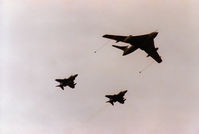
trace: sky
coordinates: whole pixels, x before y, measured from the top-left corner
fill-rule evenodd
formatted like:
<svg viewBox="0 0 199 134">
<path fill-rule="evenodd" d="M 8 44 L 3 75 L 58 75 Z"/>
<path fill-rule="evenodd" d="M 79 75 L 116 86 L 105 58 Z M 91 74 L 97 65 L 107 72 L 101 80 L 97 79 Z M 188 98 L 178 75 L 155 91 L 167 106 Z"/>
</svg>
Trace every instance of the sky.
<svg viewBox="0 0 199 134">
<path fill-rule="evenodd" d="M 198 0 L 174 0 L 170 1 L 156 0 L 58 0 L 2 0 L 0 3 L 1 16 L 0 27 L 0 66 L 1 70 L 0 85 L 0 134 L 7 134 L 107 134 L 199 134 L 199 86 L 198 82 L 199 76 L 199 64 L 198 59 L 199 41 L 198 36 L 199 22 Z M 159 47 L 158 52 L 162 58 L 163 62 L 159 64 L 154 62 L 152 58 L 146 58 L 147 54 L 140 50 L 126 56 L 121 56 L 123 52 L 110 46 L 116 42 L 101 37 L 105 34 L 127 35 L 137 35 L 150 33 L 157 30 L 159 33 L 155 40 L 155 46 Z M 64 78 L 77 73 L 79 74 L 75 81 L 77 84 L 74 90 L 67 87 L 64 91 L 56 87 L 57 83 L 55 79 L 60 78 Z M 125 96 L 126 100 L 124 105 L 116 103 L 114 107 L 106 102 L 105 94 L 115 94 L 122 90 L 128 90 Z M 119 42 L 118 45 L 127 45 Z M 141 74 L 138 71 L 144 70 Z M 98 49 L 97 53 L 93 52 Z"/>
</svg>

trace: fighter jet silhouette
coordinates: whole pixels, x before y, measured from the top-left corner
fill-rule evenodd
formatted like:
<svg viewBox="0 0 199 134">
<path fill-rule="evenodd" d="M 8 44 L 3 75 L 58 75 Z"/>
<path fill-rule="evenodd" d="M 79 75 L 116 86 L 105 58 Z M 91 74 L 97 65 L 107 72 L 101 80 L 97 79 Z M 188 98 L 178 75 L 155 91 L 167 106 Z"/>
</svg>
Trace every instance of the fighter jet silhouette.
<svg viewBox="0 0 199 134">
<path fill-rule="evenodd" d="M 128 90 L 125 90 L 118 93 L 119 94 L 110 95 L 106 95 L 104 96 L 110 99 L 110 100 L 105 103 L 112 103 L 110 104 L 114 105 L 114 103 L 118 101 L 119 103 L 124 104 L 124 103 L 126 99 L 125 100 L 124 96 L 127 91 Z"/>
<path fill-rule="evenodd" d="M 111 35 L 103 35 L 104 38 L 108 38 L 111 39 L 116 40 L 116 43 L 119 42 L 129 43 L 131 45 L 129 46 L 121 46 L 111 45 L 114 47 L 123 50 L 123 56 L 124 56 L 133 52 L 139 48 L 144 51 L 148 54 L 147 57 L 151 56 L 156 62 L 160 63 L 163 61 L 157 52 L 158 48 L 155 48 L 154 43 L 154 38 L 157 36 L 158 32 L 153 32 L 148 34 L 143 35 L 133 36 L 131 35 L 127 36 Z"/>
<path fill-rule="evenodd" d="M 73 75 L 72 75 L 68 78 L 60 79 L 56 79 L 54 80 L 60 83 L 61 84 L 56 86 L 56 87 L 60 87 L 63 91 L 64 89 L 64 87 L 68 86 L 72 88 L 75 88 L 76 83 L 74 83 L 75 78 L 79 75 L 77 74 Z"/>
</svg>

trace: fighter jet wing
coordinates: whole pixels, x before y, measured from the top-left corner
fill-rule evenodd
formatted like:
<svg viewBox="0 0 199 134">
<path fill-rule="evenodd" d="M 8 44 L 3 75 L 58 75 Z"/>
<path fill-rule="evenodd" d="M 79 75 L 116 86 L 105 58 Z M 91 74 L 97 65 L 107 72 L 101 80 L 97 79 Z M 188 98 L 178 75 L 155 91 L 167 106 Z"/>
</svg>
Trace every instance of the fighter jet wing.
<svg viewBox="0 0 199 134">
<path fill-rule="evenodd" d="M 75 88 L 75 85 L 77 84 L 73 83 L 69 83 L 68 86 L 72 88 Z"/>
<path fill-rule="evenodd" d="M 126 99 L 125 99 L 118 100 L 119 103 L 124 104 L 124 103 Z"/>
<path fill-rule="evenodd" d="M 118 41 L 124 42 L 124 41 L 127 37 L 128 36 L 123 36 L 115 35 L 111 35 L 105 34 L 107 35 L 103 35 L 102 37 L 112 39 L 117 41 L 115 42 L 120 42 Z"/>
<path fill-rule="evenodd" d="M 148 47 L 144 47 L 143 50 L 149 55 L 146 57 L 151 56 L 156 62 L 161 63 L 162 61 L 162 60 L 158 53 L 157 54 L 157 49 L 159 48 L 155 48 L 154 43 L 154 42 L 152 39 L 147 46 Z"/>
<path fill-rule="evenodd" d="M 55 87 L 59 87 L 63 90 L 64 90 L 64 86 L 62 85 L 58 85 Z"/>
<path fill-rule="evenodd" d="M 108 101 L 105 103 L 112 103 L 110 104 L 114 106 L 114 102 L 112 101 Z"/>
</svg>

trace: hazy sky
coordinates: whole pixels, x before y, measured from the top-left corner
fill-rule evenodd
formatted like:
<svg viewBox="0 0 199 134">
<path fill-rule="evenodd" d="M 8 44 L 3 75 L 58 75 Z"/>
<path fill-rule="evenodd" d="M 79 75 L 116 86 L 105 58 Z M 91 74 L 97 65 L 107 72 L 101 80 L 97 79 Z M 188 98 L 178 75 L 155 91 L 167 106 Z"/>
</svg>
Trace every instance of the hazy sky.
<svg viewBox="0 0 199 134">
<path fill-rule="evenodd" d="M 198 60 L 199 40 L 199 10 L 198 8 L 199 2 L 196 0 L 96 0 L 3 0 L 0 3 L 1 14 L 0 15 L 1 32 L 0 43 L 1 90 L 0 97 L 0 133 L 3 134 L 199 134 L 199 64 Z M 154 61 L 150 58 L 146 58 L 147 54 L 140 50 L 123 57 L 121 51 L 110 46 L 116 42 L 100 37 L 105 34 L 133 35 L 150 33 L 157 30 L 159 33 L 155 40 L 155 45 L 159 48 L 158 52 L 164 61 L 159 64 L 155 62 L 140 75 L 138 72 Z M 74 90 L 67 87 L 64 91 L 56 87 L 57 83 L 53 79 L 66 77 L 76 73 L 80 74 L 76 80 L 77 84 Z M 116 103 L 114 107 L 106 103 L 107 99 L 103 95 L 116 93 L 124 89 L 128 90 L 125 98 L 127 99 L 124 105 Z M 102 46 L 105 42 L 107 45 L 95 54 L 94 51 Z M 126 45 L 123 43 L 117 43 L 120 45 Z"/>
</svg>

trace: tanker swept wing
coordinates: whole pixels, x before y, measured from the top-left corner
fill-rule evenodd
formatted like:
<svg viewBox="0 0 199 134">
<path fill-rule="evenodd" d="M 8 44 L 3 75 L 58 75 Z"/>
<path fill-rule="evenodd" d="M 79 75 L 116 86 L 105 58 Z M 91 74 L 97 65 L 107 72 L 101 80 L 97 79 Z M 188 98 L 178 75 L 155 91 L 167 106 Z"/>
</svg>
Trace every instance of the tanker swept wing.
<svg viewBox="0 0 199 134">
<path fill-rule="evenodd" d="M 111 39 L 116 40 L 116 44 L 118 42 L 122 42 L 130 44 L 130 46 L 121 46 L 113 45 L 113 47 L 120 49 L 123 51 L 123 56 L 127 55 L 133 52 L 139 48 L 144 51 L 148 54 L 147 57 L 152 57 L 156 62 L 160 63 L 163 61 L 157 52 L 158 48 L 155 48 L 154 43 L 154 38 L 157 36 L 158 32 L 153 32 L 148 34 L 143 35 L 133 36 L 131 35 L 127 36 L 111 35 L 105 34 L 107 35 L 103 35 L 104 38 L 108 38 Z"/>
</svg>

